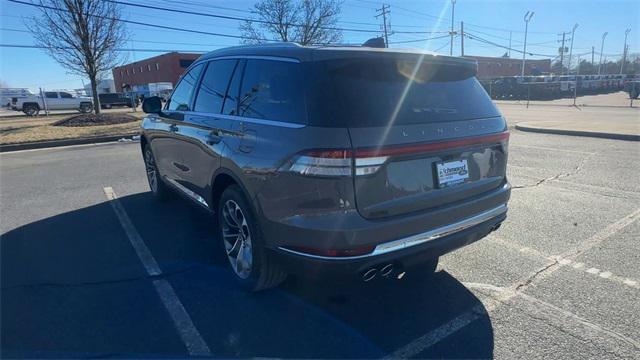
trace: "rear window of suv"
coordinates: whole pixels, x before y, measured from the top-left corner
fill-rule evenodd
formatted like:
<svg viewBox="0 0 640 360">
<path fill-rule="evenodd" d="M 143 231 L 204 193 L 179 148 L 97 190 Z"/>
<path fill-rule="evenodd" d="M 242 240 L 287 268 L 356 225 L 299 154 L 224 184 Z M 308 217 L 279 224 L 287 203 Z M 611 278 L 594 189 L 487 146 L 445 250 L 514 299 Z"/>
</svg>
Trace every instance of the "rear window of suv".
<svg viewBox="0 0 640 360">
<path fill-rule="evenodd" d="M 360 127 L 415 124 L 463 120 L 500 116 L 498 111 L 475 76 L 475 71 L 472 67 L 443 62 L 421 61 L 417 55 L 412 57 L 384 58 L 352 58 L 318 61 L 307 65 L 310 76 L 307 80 L 309 88 L 307 92 L 309 109 L 310 123 L 319 126 Z"/>
</svg>

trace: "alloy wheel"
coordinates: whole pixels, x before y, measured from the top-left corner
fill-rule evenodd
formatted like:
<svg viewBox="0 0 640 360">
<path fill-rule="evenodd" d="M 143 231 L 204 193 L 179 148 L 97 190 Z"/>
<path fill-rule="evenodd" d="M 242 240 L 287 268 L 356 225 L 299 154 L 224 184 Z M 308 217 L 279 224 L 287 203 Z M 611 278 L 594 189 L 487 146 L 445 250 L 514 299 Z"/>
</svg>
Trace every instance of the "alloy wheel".
<svg viewBox="0 0 640 360">
<path fill-rule="evenodd" d="M 252 245 L 250 229 L 245 215 L 239 205 L 234 200 L 227 200 L 224 205 L 222 211 L 224 222 L 222 225 L 222 230 L 223 240 L 227 256 L 235 273 L 242 279 L 246 279 L 250 276 L 253 263 Z"/>
<path fill-rule="evenodd" d="M 145 152 L 145 159 L 146 171 L 149 184 L 151 189 L 155 194 L 158 190 L 157 170 L 153 156 L 152 152 L 148 148 Z"/>
</svg>

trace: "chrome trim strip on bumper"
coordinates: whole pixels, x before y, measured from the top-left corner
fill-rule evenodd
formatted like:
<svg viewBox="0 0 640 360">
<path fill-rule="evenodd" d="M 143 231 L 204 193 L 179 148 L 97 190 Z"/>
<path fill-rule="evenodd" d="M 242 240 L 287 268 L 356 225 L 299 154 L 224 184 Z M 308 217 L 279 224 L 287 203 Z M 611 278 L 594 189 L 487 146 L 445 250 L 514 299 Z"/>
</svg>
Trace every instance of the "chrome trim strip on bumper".
<svg viewBox="0 0 640 360">
<path fill-rule="evenodd" d="M 448 225 L 429 231 L 404 238 L 380 244 L 375 247 L 374 251 L 368 254 L 355 256 L 343 257 L 332 257 L 309 254 L 289 249 L 282 247 L 278 247 L 278 249 L 286 252 L 311 258 L 326 260 L 349 260 L 366 258 L 401 250 L 431 241 L 451 234 L 456 233 L 484 222 L 501 215 L 507 212 L 507 205 L 505 204 L 452 224 Z"/>
<path fill-rule="evenodd" d="M 205 199 L 189 189 L 182 185 L 176 181 L 165 176 L 164 175 L 164 179 L 168 181 L 174 187 L 182 192 L 187 196 L 199 204 L 209 209 L 209 206 L 205 200 Z"/>
</svg>

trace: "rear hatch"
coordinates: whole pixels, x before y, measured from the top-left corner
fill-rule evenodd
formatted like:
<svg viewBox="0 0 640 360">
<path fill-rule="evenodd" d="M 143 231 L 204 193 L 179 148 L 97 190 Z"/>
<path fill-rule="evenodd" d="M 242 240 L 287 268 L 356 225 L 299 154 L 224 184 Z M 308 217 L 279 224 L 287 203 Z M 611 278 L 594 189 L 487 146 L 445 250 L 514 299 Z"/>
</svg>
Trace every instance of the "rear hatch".
<svg viewBox="0 0 640 360">
<path fill-rule="evenodd" d="M 505 182 L 508 134 L 505 121 L 475 77 L 476 69 L 475 63 L 460 59 L 404 53 L 377 53 L 372 56 L 357 51 L 355 55 L 319 61 L 316 70 L 325 76 L 318 84 L 325 87 L 324 100 L 333 102 L 317 112 L 324 115 L 325 124 L 329 118 L 332 126 L 347 127 L 351 136 L 354 167 L 354 184 L 357 209 L 364 218 L 373 219 L 415 212 L 459 202 L 500 186 Z"/>
</svg>

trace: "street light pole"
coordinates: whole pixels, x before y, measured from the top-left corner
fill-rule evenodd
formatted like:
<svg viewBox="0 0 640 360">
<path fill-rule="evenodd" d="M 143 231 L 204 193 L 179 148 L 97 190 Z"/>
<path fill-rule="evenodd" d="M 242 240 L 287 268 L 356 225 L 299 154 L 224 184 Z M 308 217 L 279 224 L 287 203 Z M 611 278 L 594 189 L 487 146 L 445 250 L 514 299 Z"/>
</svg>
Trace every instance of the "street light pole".
<svg viewBox="0 0 640 360">
<path fill-rule="evenodd" d="M 455 6 L 456 0 L 451 0 L 452 6 L 451 28 L 450 33 L 451 38 L 450 43 L 450 56 L 452 56 L 453 52 L 453 48 L 454 40 L 453 42 L 454 36 L 454 22 Z"/>
<path fill-rule="evenodd" d="M 567 68 L 568 70 L 568 74 L 570 74 L 571 73 L 570 68 L 571 66 L 572 52 L 574 40 L 575 32 L 576 29 L 579 25 L 576 23 L 573 28 L 572 32 L 570 48 L 570 52 L 568 62 Z"/>
<path fill-rule="evenodd" d="M 627 49 L 627 39 L 628 35 L 631 30 L 629 27 L 625 32 L 625 37 L 623 51 L 623 56 L 621 64 L 620 73 L 621 74 L 623 74 L 623 71 L 626 59 Z"/>
<path fill-rule="evenodd" d="M 608 32 L 604 32 L 602 36 L 601 49 L 600 53 L 598 71 L 598 75 L 602 74 L 601 73 L 602 60 L 603 52 L 603 48 L 605 39 L 608 34 Z"/>
<path fill-rule="evenodd" d="M 521 76 L 524 77 L 525 72 L 526 52 L 527 37 L 528 29 L 528 24 L 535 12 L 529 11 L 528 10 L 524 17 L 525 25 L 525 34 L 524 45 L 523 54 L 522 67 Z"/>
</svg>

